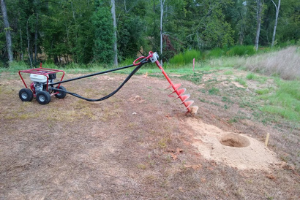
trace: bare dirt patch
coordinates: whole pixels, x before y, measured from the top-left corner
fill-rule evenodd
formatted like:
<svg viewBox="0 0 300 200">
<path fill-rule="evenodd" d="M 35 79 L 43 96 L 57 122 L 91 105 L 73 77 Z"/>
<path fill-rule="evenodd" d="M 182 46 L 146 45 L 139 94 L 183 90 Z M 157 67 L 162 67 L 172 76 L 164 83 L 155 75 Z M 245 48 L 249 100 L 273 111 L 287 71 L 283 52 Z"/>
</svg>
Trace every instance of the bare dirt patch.
<svg viewBox="0 0 300 200">
<path fill-rule="evenodd" d="M 272 133 L 270 144 L 273 151 L 277 151 L 276 140 L 280 135 L 288 133 L 248 118 L 235 122 L 231 118 L 242 112 L 248 115 L 251 111 L 246 108 L 239 108 L 235 102 L 230 103 L 230 108 L 224 109 L 220 96 L 213 96 L 198 90 L 198 86 L 188 81 L 183 81 L 175 78 L 174 82 L 181 82 L 199 107 L 198 114 L 193 117 L 185 116 L 185 109 L 177 99 L 168 98 L 169 91 L 164 90 L 168 85 L 166 80 L 151 77 L 135 76 L 114 96 L 105 101 L 94 103 L 84 101 L 68 95 L 62 100 L 52 97 L 50 104 L 42 106 L 35 101 L 22 103 L 18 97 L 18 92 L 23 86 L 18 76 L 7 74 L 0 78 L 0 199 L 10 200 L 21 199 L 247 199 L 298 199 L 300 192 L 299 175 L 288 165 L 271 168 L 256 163 L 254 168 L 241 170 L 231 166 L 229 161 L 215 160 L 205 157 L 206 153 L 211 156 L 210 150 L 206 148 L 211 140 L 203 128 L 211 124 L 211 129 L 215 130 L 217 154 L 224 154 L 220 159 L 227 158 L 231 152 L 226 150 L 231 148 L 243 149 L 251 147 L 253 138 L 261 142 L 265 132 Z M 91 97 L 100 97 L 110 92 L 118 86 L 125 76 L 113 74 L 109 76 L 84 79 L 64 84 L 67 89 L 78 94 Z M 242 134 L 251 142 L 249 146 L 240 148 L 225 146 L 220 142 L 227 135 L 218 135 L 217 132 Z M 261 159 L 265 154 L 257 154 L 257 159 Z M 200 145 L 201 151 L 195 143 L 206 142 Z M 269 168 L 268 172 L 260 169 L 264 167 Z M 67 75 L 67 77 L 75 77 L 78 75 Z"/>
<path fill-rule="evenodd" d="M 212 160 L 223 163 L 232 167 L 235 167 L 243 170 L 247 169 L 251 169 L 270 170 L 270 168 L 280 164 L 281 163 L 277 158 L 276 154 L 265 147 L 263 143 L 259 141 L 244 134 L 238 134 L 224 131 L 213 125 L 209 125 L 202 122 L 201 120 L 190 119 L 186 121 L 193 128 L 196 133 L 195 139 L 198 141 L 193 144 L 197 148 L 199 152 L 207 159 Z"/>
<path fill-rule="evenodd" d="M 237 134 L 232 133 L 228 133 L 230 134 L 225 135 L 219 140 L 221 144 L 226 146 L 233 147 L 237 147 L 241 148 L 249 146 L 250 144 L 249 140 L 247 138 Z"/>
</svg>

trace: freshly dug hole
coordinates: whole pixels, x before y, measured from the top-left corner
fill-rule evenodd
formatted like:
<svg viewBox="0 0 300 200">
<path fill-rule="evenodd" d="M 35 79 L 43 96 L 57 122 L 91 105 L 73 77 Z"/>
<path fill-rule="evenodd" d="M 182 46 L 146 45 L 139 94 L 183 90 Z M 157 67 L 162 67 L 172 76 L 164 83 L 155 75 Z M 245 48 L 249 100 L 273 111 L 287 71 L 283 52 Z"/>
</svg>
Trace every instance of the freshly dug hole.
<svg viewBox="0 0 300 200">
<path fill-rule="evenodd" d="M 195 141 L 193 144 L 205 159 L 209 160 L 213 160 L 227 165 L 233 167 L 243 170 L 256 169 L 269 171 L 273 166 L 279 164 L 280 162 L 277 158 L 276 154 L 265 147 L 264 143 L 261 142 L 253 138 L 243 135 L 231 132 L 227 132 L 213 125 L 207 124 L 201 120 L 189 118 L 186 123 L 191 126 L 195 132 Z"/>
<path fill-rule="evenodd" d="M 228 134 L 224 136 L 220 139 L 220 143 L 226 146 L 242 148 L 242 147 L 246 147 L 250 145 L 250 143 L 248 139 L 244 137 L 237 134 Z"/>
</svg>

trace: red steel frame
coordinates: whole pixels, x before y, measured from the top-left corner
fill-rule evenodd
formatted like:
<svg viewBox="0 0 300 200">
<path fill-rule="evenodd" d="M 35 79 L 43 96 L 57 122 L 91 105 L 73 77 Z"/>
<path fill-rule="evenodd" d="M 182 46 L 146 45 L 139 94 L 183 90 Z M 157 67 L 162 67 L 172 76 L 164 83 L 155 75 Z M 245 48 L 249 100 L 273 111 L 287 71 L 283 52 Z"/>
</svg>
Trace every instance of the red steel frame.
<svg viewBox="0 0 300 200">
<path fill-rule="evenodd" d="M 46 76 L 47 80 L 47 84 L 46 89 L 48 92 L 48 84 L 49 74 L 55 74 L 60 72 L 64 73 L 63 74 L 60 81 L 62 81 L 65 75 L 65 72 L 62 70 L 52 69 L 46 68 L 42 68 L 42 63 L 41 63 L 39 68 L 35 68 L 26 70 L 21 70 L 19 71 L 19 75 L 25 87 L 28 88 L 23 78 L 21 73 L 26 73 L 42 75 Z M 58 92 L 51 94 L 51 96 L 60 93 Z M 36 97 L 35 91 L 33 91 L 34 93 L 34 97 Z M 57 85 L 60 86 L 60 84 Z"/>
</svg>

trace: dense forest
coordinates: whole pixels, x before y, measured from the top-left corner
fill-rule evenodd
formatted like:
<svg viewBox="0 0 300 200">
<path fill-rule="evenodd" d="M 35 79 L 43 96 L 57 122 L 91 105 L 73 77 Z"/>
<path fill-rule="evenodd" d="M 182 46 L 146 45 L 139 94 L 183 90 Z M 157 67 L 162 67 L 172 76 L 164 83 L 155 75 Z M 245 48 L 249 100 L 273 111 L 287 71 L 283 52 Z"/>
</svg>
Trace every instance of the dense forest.
<svg viewBox="0 0 300 200">
<path fill-rule="evenodd" d="M 252 45 L 257 49 L 264 46 L 274 46 L 286 43 L 297 43 L 300 39 L 300 0 L 179 0 L 37 0 L 1 0 L 0 41 L 1 52 L 0 57 L 3 64 L 12 61 L 24 61 L 32 66 L 42 61 L 52 62 L 56 64 L 65 64 L 72 62 L 85 64 L 90 63 L 116 63 L 128 58 L 136 57 L 137 52 L 146 52 L 150 50 L 159 52 L 165 60 L 188 49 L 205 50 L 216 48 L 226 48 L 236 45 Z"/>
</svg>

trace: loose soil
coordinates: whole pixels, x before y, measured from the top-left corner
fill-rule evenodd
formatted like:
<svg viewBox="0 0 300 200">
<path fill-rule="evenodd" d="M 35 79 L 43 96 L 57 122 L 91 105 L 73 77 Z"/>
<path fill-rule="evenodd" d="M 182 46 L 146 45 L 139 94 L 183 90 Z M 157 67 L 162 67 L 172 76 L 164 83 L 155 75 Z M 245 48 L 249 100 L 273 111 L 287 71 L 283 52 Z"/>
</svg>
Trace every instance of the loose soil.
<svg viewBox="0 0 300 200">
<path fill-rule="evenodd" d="M 165 79 L 146 76 L 135 76 L 114 96 L 102 102 L 87 102 L 69 95 L 64 99 L 56 99 L 54 96 L 48 105 L 39 105 L 35 99 L 31 102 L 21 102 L 18 96 L 19 90 L 24 87 L 18 76 L 1 73 L 0 81 L 0 199 L 10 200 L 21 199 L 298 199 L 300 195 L 300 178 L 294 166 L 284 160 L 278 155 L 284 155 L 277 140 L 289 131 L 275 128 L 272 124 L 264 124 L 250 117 L 236 120 L 230 120 L 242 112 L 247 116 L 251 116 L 251 109 L 241 108 L 234 102 L 225 110 L 220 96 L 204 93 L 200 86 L 176 77 L 172 78 L 175 83 L 182 83 L 199 109 L 197 114 L 192 116 L 185 115 L 186 110 L 179 100 L 167 97 L 170 91 L 164 90 L 168 85 Z M 98 98 L 114 90 L 127 76 L 112 74 L 70 82 L 63 85 L 68 90 L 90 98 Z M 265 134 L 271 133 L 269 149 L 264 146 Z M 66 78 L 77 77 L 68 74 Z"/>
<path fill-rule="evenodd" d="M 238 134 L 230 132 L 226 132 L 213 125 L 209 125 L 204 123 L 200 120 L 192 119 L 188 119 L 187 122 L 198 134 L 194 137 L 196 141 L 193 144 L 206 159 L 224 163 L 225 164 L 242 170 L 249 169 L 269 170 L 273 166 L 280 165 L 281 163 L 277 158 L 276 154 L 265 147 L 265 144 L 255 139 L 243 134 Z"/>
</svg>

